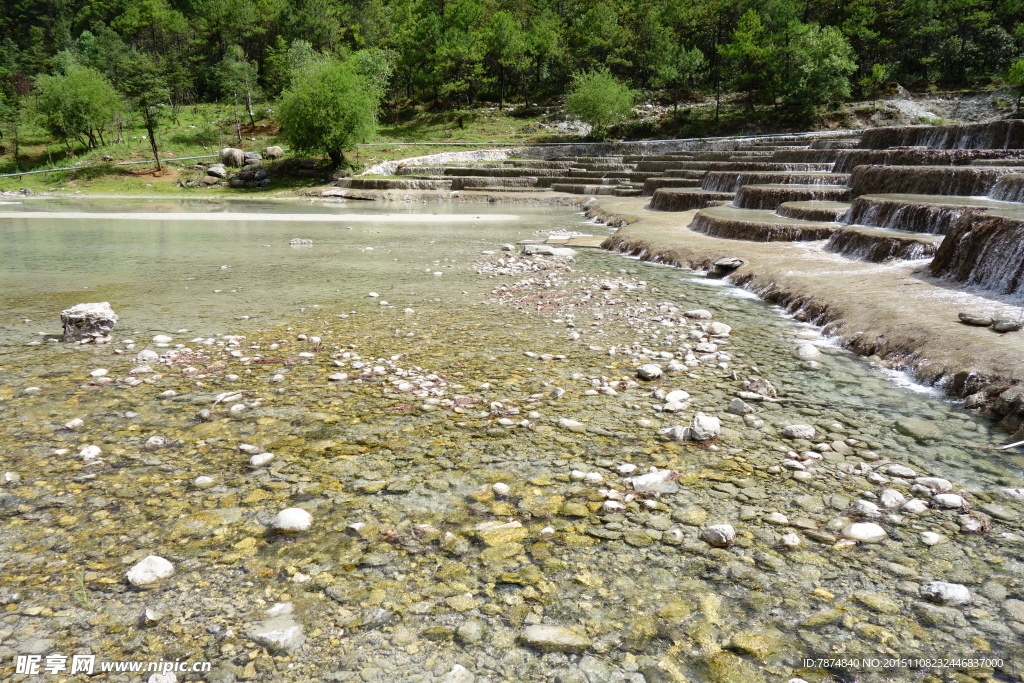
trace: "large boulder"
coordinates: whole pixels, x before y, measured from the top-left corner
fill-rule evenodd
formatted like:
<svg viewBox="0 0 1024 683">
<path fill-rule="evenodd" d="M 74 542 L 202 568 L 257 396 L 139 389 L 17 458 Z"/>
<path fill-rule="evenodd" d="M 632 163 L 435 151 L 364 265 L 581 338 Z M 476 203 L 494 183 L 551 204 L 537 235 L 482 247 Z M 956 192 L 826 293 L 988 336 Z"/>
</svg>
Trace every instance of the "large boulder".
<svg viewBox="0 0 1024 683">
<path fill-rule="evenodd" d="M 225 165 L 221 163 L 213 164 L 206 168 L 206 173 L 210 176 L 223 179 L 227 176 L 227 171 Z"/>
<path fill-rule="evenodd" d="M 270 146 L 263 149 L 263 154 L 264 158 L 269 159 L 278 159 L 284 156 L 284 150 L 279 146 Z"/>
<path fill-rule="evenodd" d="M 63 326 L 63 342 L 79 342 L 106 338 L 116 324 L 118 317 L 107 302 L 99 303 L 85 303 L 76 305 L 61 312 L 61 319 Z"/>
<path fill-rule="evenodd" d="M 221 150 L 220 157 L 220 162 L 226 166 L 235 167 L 240 167 L 244 165 L 245 161 L 245 154 L 241 149 L 225 147 Z"/>
</svg>

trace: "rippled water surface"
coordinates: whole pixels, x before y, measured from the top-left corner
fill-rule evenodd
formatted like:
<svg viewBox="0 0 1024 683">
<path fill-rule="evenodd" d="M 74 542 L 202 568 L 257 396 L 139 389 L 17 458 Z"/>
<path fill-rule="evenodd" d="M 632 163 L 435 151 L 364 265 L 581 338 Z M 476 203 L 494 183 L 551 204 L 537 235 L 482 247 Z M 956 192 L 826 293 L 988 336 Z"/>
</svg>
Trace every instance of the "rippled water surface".
<svg viewBox="0 0 1024 683">
<path fill-rule="evenodd" d="M 943 669 L 897 658 L 990 658 L 954 666 L 963 680 L 1019 680 L 1024 673 L 1024 542 L 1020 523 L 1024 460 L 1015 452 L 974 448 L 1007 440 L 1004 433 L 930 391 L 908 388 L 740 290 L 690 274 L 599 252 L 579 252 L 575 260 L 513 258 L 500 247 L 555 229 L 604 234 L 570 210 L 446 205 L 442 211 L 480 221 L 343 222 L 338 213 L 441 212 L 437 205 L 341 206 L 288 202 L 65 201 L 28 201 L 2 210 L 76 212 L 76 218 L 0 218 L 0 293 L 6 311 L 1 323 L 0 450 L 3 545 L 0 549 L 0 667 L 24 651 L 91 652 L 112 660 L 190 659 L 212 662 L 210 675 L 180 674 L 178 680 L 458 680 L 463 666 L 480 680 L 611 681 L 939 680 Z M 55 344 L 61 309 L 86 301 L 109 301 L 120 317 L 110 345 Z M 895 463 L 948 480 L 968 507 L 943 509 L 915 480 L 887 473 Z M 259 635 L 275 602 L 292 605 L 285 622 L 302 627 L 302 642 L 268 647 Z M 706 443 L 670 441 L 659 430 L 690 423 L 697 411 L 721 418 L 721 435 Z M 176 574 L 145 590 L 128 585 L 124 571 L 149 554 L 169 559 Z M 965 584 L 972 597 L 968 605 L 939 605 L 921 596 L 932 581 Z M 313 526 L 297 535 L 273 532 L 274 515 L 291 506 L 310 511 Z M 173 213 L 207 211 L 266 213 L 270 221 L 174 221 Z M 855 543 L 845 536 L 851 522 L 875 522 L 887 532 L 881 543 Z M 628 479 L 652 468 L 669 471 L 664 492 L 636 491 Z M 82 213 L 163 212 L 166 221 L 92 220 Z M 736 543 L 723 549 L 701 539 L 706 526 L 732 524 Z M 778 401 L 747 401 L 751 415 L 727 409 L 740 391 L 772 392 Z M 689 392 L 678 413 L 665 413 L 657 389 Z M 703 308 L 732 332 L 708 338 L 708 323 L 683 315 Z M 635 368 L 648 361 L 671 371 L 655 382 L 638 382 Z M 926 503 L 920 512 L 884 506 L 895 494 Z M 815 427 L 807 442 L 782 435 L 792 423 Z M 335 213 L 323 223 L 288 221 L 288 214 Z M 796 357 L 797 346 L 810 343 L 823 352 L 811 363 Z M 163 355 L 138 371 L 143 348 Z M 274 459 L 257 467 L 249 458 L 265 451 Z M 840 666 L 806 658 L 855 659 Z M 164 347 L 150 340 L 159 333 L 174 338 Z"/>
</svg>

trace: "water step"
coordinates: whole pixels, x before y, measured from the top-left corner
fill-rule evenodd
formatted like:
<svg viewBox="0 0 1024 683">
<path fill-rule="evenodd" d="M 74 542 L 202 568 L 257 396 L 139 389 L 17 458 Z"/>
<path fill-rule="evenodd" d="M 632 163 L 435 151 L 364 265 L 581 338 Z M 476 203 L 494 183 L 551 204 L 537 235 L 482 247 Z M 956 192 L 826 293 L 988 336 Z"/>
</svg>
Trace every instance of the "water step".
<svg viewBox="0 0 1024 683">
<path fill-rule="evenodd" d="M 1001 201 L 1018 202 L 1024 202 L 1024 174 L 1020 173 L 1013 173 L 1001 177 L 991 191 L 989 196 L 993 199 Z"/>
<path fill-rule="evenodd" d="M 868 149 L 840 150 L 833 171 L 849 173 L 857 166 L 868 165 L 927 166 L 958 166 L 974 164 L 983 165 L 990 163 L 994 165 L 1024 165 L 1024 150 L 927 149 L 923 148 L 876 150 Z"/>
<path fill-rule="evenodd" d="M 843 255 L 849 258 L 878 263 L 896 260 L 913 260 L 933 257 L 943 238 L 939 236 L 858 225 L 846 225 L 833 234 L 825 245 L 825 250 Z"/>
<path fill-rule="evenodd" d="M 781 216 L 800 220 L 820 222 L 839 222 L 847 213 L 851 205 L 844 202 L 818 201 L 800 201 L 796 202 L 785 202 L 780 204 L 776 212 Z"/>
<path fill-rule="evenodd" d="M 547 192 L 550 188 L 542 187 L 510 186 L 473 186 L 462 188 L 462 191 L 475 192 L 511 192 L 518 193 L 541 192 Z"/>
<path fill-rule="evenodd" d="M 850 210 L 845 220 L 854 224 L 929 234 L 946 234 L 954 223 L 967 213 L 974 210 L 1010 208 L 1014 205 L 984 198 L 929 195 L 912 195 L 881 194 L 877 195 L 863 195 L 853 200 Z"/>
<path fill-rule="evenodd" d="M 775 172 L 753 171 L 709 171 L 704 178 L 702 186 L 704 190 L 727 192 L 738 192 L 743 185 L 845 185 L 849 178 L 848 174 L 838 174 L 814 172 Z"/>
<path fill-rule="evenodd" d="M 693 230 L 716 237 L 764 242 L 785 241 L 810 241 L 826 239 L 839 229 L 838 225 L 831 223 L 804 221 L 781 217 L 771 211 L 761 210 L 744 210 L 729 206 L 718 206 L 698 211 L 689 227 Z"/>
<path fill-rule="evenodd" d="M 557 169 L 568 169 L 574 166 L 574 162 L 570 161 L 538 160 L 524 159 L 510 159 L 502 162 L 503 166 L 534 168 Z"/>
<path fill-rule="evenodd" d="M 989 213 L 968 215 L 954 225 L 941 244 L 931 264 L 932 274 L 968 285 L 981 287 L 997 293 L 1024 297 L 1024 215 L 1013 216 L 1010 212 L 995 211 Z"/>
<path fill-rule="evenodd" d="M 743 209 L 767 210 L 774 212 L 782 203 L 794 201 L 842 201 L 848 199 L 850 195 L 850 189 L 844 186 L 822 185 L 801 185 L 767 184 L 765 185 L 744 185 L 736 194 L 734 202 L 737 207 Z"/>
<path fill-rule="evenodd" d="M 629 180 L 642 182 L 650 177 L 661 175 L 657 173 L 621 171 L 599 171 L 575 170 L 569 171 L 565 177 L 572 178 L 583 178 L 587 179 L 598 178 L 610 178 L 619 179 L 624 181 Z"/>
<path fill-rule="evenodd" d="M 343 188 L 367 190 L 447 190 L 452 188 L 452 179 L 419 179 L 389 178 L 346 178 L 337 180 L 334 186 Z"/>
<path fill-rule="evenodd" d="M 583 195 L 614 195 L 618 186 L 612 185 L 580 184 L 559 183 L 551 184 L 551 190 L 565 193 Z"/>
<path fill-rule="evenodd" d="M 755 171 L 778 172 L 818 172 L 825 173 L 833 171 L 833 163 L 786 163 L 759 161 L 688 161 L 679 163 L 678 167 L 664 172 L 664 176 L 669 176 L 696 171 Z"/>
<path fill-rule="evenodd" d="M 713 202 L 730 202 L 734 197 L 733 193 L 710 192 L 697 188 L 661 188 L 654 191 L 649 207 L 653 210 L 670 211 L 686 211 L 708 207 Z"/>
<path fill-rule="evenodd" d="M 652 177 L 643 182 L 642 193 L 645 197 L 653 195 L 654 191 L 660 188 L 697 188 L 701 186 L 701 180 L 692 178 L 678 178 Z"/>
<path fill-rule="evenodd" d="M 467 177 L 453 177 L 449 179 L 452 189 L 457 190 L 469 189 L 475 187 L 507 188 L 516 187 L 533 187 L 537 185 L 537 177 L 533 176 L 505 177 L 473 176 Z"/>
<path fill-rule="evenodd" d="M 1024 168 L 1003 167 L 955 166 L 857 166 L 851 175 L 850 184 L 853 190 L 853 196 L 888 193 L 969 196 L 983 196 L 988 194 L 1004 174 L 1024 172 Z"/>
<path fill-rule="evenodd" d="M 944 126 L 908 126 L 875 128 L 862 132 L 861 143 L 864 148 L 883 149 L 894 147 L 920 146 L 936 149 L 1024 149 L 1024 120 L 1006 120 L 988 123 L 948 125 Z"/>
<path fill-rule="evenodd" d="M 795 150 L 783 150 L 775 152 L 770 156 L 770 161 L 774 162 L 793 163 L 831 163 L 836 161 L 840 150 L 832 149 L 797 149 Z"/>
<path fill-rule="evenodd" d="M 618 187 L 614 191 L 614 195 L 622 197 L 634 197 L 643 195 L 643 190 L 639 188 Z"/>
</svg>

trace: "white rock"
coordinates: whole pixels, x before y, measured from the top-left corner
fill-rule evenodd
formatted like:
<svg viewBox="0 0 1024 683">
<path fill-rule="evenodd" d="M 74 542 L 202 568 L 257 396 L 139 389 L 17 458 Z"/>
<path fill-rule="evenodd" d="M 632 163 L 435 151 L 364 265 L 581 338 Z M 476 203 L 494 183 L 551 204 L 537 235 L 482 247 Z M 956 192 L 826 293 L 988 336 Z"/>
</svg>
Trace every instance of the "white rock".
<svg viewBox="0 0 1024 683">
<path fill-rule="evenodd" d="M 631 478 L 627 480 L 635 491 L 642 493 L 669 494 L 679 492 L 679 487 L 677 482 L 678 478 L 675 472 L 668 470 L 659 470 Z"/>
<path fill-rule="evenodd" d="M 656 364 L 644 364 L 637 368 L 636 373 L 639 378 L 645 380 L 655 380 L 661 377 L 663 373 L 662 368 Z"/>
<path fill-rule="evenodd" d="M 132 567 L 126 574 L 127 580 L 136 587 L 143 587 L 151 585 L 174 575 L 174 567 L 172 563 L 161 557 L 152 555 L 147 557 Z"/>
<path fill-rule="evenodd" d="M 911 514 L 918 514 L 928 509 L 928 504 L 922 500 L 914 498 L 909 500 L 902 505 L 901 509 L 905 512 Z"/>
<path fill-rule="evenodd" d="M 203 475 L 196 478 L 193 483 L 197 488 L 202 489 L 206 489 L 212 487 L 216 481 L 211 477 Z"/>
<path fill-rule="evenodd" d="M 967 587 L 961 584 L 957 584 L 938 581 L 934 581 L 921 588 L 921 596 L 931 602 L 942 605 L 951 606 L 960 606 L 970 604 L 973 599 Z"/>
<path fill-rule="evenodd" d="M 572 470 L 570 473 L 571 480 L 576 481 L 583 481 L 586 477 L 586 473 L 580 470 Z"/>
<path fill-rule="evenodd" d="M 585 475 L 584 481 L 591 483 L 599 483 L 603 482 L 603 476 L 599 473 L 593 472 Z"/>
<path fill-rule="evenodd" d="M 145 441 L 145 446 L 152 449 L 161 448 L 168 446 L 171 442 L 164 437 L 158 435 L 154 435 Z"/>
<path fill-rule="evenodd" d="M 274 460 L 275 456 L 273 453 L 267 452 L 253 454 L 248 461 L 250 465 L 257 468 L 262 467 Z"/>
<path fill-rule="evenodd" d="M 99 457 L 102 451 L 100 447 L 95 445 L 91 445 L 84 448 L 79 452 L 79 456 L 85 459 L 91 459 Z"/>
<path fill-rule="evenodd" d="M 89 376 L 97 378 L 100 377 L 104 377 L 109 374 L 109 370 L 102 368 L 91 371 Z"/>
<path fill-rule="evenodd" d="M 306 511 L 300 508 L 289 508 L 279 512 L 274 519 L 272 524 L 275 530 L 282 532 L 299 532 L 308 530 L 311 527 L 312 521 L 311 515 Z"/>
<path fill-rule="evenodd" d="M 68 422 L 63 425 L 63 429 L 74 430 L 84 425 L 84 420 L 80 418 L 74 418 Z"/>
<path fill-rule="evenodd" d="M 782 429 L 782 434 L 787 437 L 791 438 L 808 440 L 813 439 L 816 433 L 814 426 L 803 424 L 797 424 L 795 425 L 788 425 Z"/>
<path fill-rule="evenodd" d="M 620 464 L 616 469 L 620 474 L 629 474 L 637 470 L 637 466 L 635 464 Z"/>
<path fill-rule="evenodd" d="M 628 508 L 623 503 L 613 500 L 606 500 L 603 504 L 603 508 L 606 512 L 613 513 L 623 512 Z"/>
<path fill-rule="evenodd" d="M 801 544 L 801 539 L 797 533 L 788 533 L 781 537 L 781 544 L 788 549 L 793 549 L 797 547 Z"/>
<path fill-rule="evenodd" d="M 805 343 L 798 346 L 795 352 L 796 356 L 803 360 L 811 360 L 820 356 L 821 354 L 820 350 L 814 345 Z"/>
<path fill-rule="evenodd" d="M 174 339 L 167 335 L 157 335 L 152 338 L 152 342 L 159 344 L 169 344 Z"/>
<path fill-rule="evenodd" d="M 891 464 L 884 469 L 884 473 L 894 477 L 907 478 L 916 478 L 917 476 L 916 472 L 912 469 L 904 465 L 898 464 Z"/>
<path fill-rule="evenodd" d="M 492 489 L 494 493 L 500 496 L 507 496 L 510 492 L 510 487 L 506 484 L 499 482 L 492 485 Z"/>
<path fill-rule="evenodd" d="M 779 512 L 773 512 L 766 515 L 764 519 L 768 523 L 776 525 L 789 525 L 789 520 L 786 515 Z"/>
<path fill-rule="evenodd" d="M 933 501 L 941 507 L 948 509 L 958 509 L 964 506 L 964 499 L 959 495 L 948 493 L 944 493 L 942 494 L 938 494 L 933 497 Z"/>
<path fill-rule="evenodd" d="M 754 413 L 754 409 L 746 403 L 741 398 L 733 398 L 728 405 L 727 411 L 734 414 L 741 415 L 746 415 Z"/>
<path fill-rule="evenodd" d="M 883 506 L 887 508 L 898 508 L 903 506 L 906 502 L 906 497 L 899 491 L 892 489 L 884 489 L 880 495 L 880 500 Z"/>
<path fill-rule="evenodd" d="M 261 452 L 261 449 L 257 446 L 250 444 L 244 443 L 238 444 L 238 450 L 244 453 L 251 454 L 255 454 Z"/>
<path fill-rule="evenodd" d="M 951 491 L 953 487 L 952 483 L 945 479 L 937 477 L 919 477 L 915 479 L 915 484 L 922 486 L 928 489 L 933 493 L 945 493 Z"/>
<path fill-rule="evenodd" d="M 848 538 L 867 543 L 877 542 L 882 540 L 887 537 L 885 530 L 877 524 L 871 523 L 853 523 L 844 528 L 842 534 Z"/>
<path fill-rule="evenodd" d="M 560 418 L 558 422 L 559 427 L 572 431 L 585 431 L 585 425 L 581 422 L 566 418 Z"/>
<path fill-rule="evenodd" d="M 707 332 L 710 336 L 723 337 L 729 336 L 731 332 L 731 326 L 718 322 L 712 322 L 707 328 Z"/>
<path fill-rule="evenodd" d="M 688 318 L 702 320 L 709 320 L 713 318 L 712 314 L 708 311 L 704 309 L 696 309 L 684 312 L 684 316 Z"/>
<path fill-rule="evenodd" d="M 721 425 L 720 421 L 717 417 L 709 416 L 701 412 L 697 412 L 694 417 L 690 429 L 690 438 L 695 441 L 701 442 L 710 441 L 719 437 L 721 430 Z"/>
<path fill-rule="evenodd" d="M 853 513 L 859 516 L 871 519 L 876 519 L 881 517 L 881 512 L 879 506 L 869 501 L 861 499 L 854 502 L 852 506 Z"/>
<path fill-rule="evenodd" d="M 476 677 L 471 672 L 461 665 L 455 664 L 451 670 L 441 679 L 440 683 L 475 683 Z"/>
<path fill-rule="evenodd" d="M 933 532 L 923 532 L 921 535 L 921 539 L 924 544 L 929 546 L 933 546 L 947 542 L 949 539 L 944 535 Z"/>
<path fill-rule="evenodd" d="M 689 393 L 683 390 L 675 390 L 666 394 L 663 400 L 667 403 L 682 403 L 688 401 L 691 397 Z"/>
<path fill-rule="evenodd" d="M 712 546 L 726 548 L 734 544 L 736 536 L 734 528 L 729 524 L 723 524 L 721 525 L 713 525 L 705 528 L 701 533 L 702 538 Z"/>
</svg>

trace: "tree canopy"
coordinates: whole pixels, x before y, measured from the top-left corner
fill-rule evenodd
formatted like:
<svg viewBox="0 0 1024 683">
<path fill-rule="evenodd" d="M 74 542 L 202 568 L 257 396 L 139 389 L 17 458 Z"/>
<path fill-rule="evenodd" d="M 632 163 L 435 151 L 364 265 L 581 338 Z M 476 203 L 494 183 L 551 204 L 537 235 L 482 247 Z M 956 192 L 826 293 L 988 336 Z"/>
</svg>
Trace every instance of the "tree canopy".
<svg viewBox="0 0 1024 683">
<path fill-rule="evenodd" d="M 335 165 L 344 161 L 344 152 L 358 143 L 369 140 L 375 132 L 379 105 L 380 88 L 370 84 L 358 70 L 356 61 L 327 58 L 309 64 L 293 74 L 291 86 L 283 93 L 278 113 L 283 135 L 292 147 L 301 152 L 319 152 L 327 154 Z"/>
</svg>

